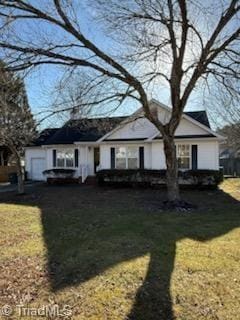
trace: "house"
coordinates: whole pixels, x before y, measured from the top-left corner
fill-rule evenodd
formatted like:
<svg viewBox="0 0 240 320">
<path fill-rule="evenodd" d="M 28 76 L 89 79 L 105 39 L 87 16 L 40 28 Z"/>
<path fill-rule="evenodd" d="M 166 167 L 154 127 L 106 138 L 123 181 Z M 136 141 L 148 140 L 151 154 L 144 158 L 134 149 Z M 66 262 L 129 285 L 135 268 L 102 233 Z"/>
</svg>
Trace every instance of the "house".
<svg viewBox="0 0 240 320">
<path fill-rule="evenodd" d="M 140 109 L 130 117 L 94 118 L 90 119 L 84 118 L 79 119 L 75 114 L 63 127 L 56 129 L 47 129 L 43 131 L 38 139 L 33 145 L 26 147 L 25 158 L 26 170 L 30 179 L 37 180 L 47 180 L 42 171 L 54 169 L 73 169 L 74 177 L 84 183 L 88 177 L 95 175 L 97 171 L 105 169 L 153 169 L 158 170 L 166 168 L 162 137 L 154 125 L 144 117 L 142 109 Z M 175 138 L 179 170 L 201 169 L 204 170 L 219 170 L 219 142 L 222 138 L 219 134 L 215 133 L 210 127 L 206 112 L 204 111 L 198 111 L 194 112 L 185 112 L 178 128 L 177 127 Z M 151 106 L 158 116 L 163 122 L 167 120 L 171 110 L 166 106 L 152 99 Z"/>
</svg>

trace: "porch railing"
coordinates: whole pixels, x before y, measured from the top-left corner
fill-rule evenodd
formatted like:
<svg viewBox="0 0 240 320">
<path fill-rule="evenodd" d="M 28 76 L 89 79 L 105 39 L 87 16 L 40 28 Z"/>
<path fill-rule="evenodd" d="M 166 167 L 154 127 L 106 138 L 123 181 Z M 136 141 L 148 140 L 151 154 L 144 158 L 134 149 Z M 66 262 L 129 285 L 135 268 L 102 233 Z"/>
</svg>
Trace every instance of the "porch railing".
<svg viewBox="0 0 240 320">
<path fill-rule="evenodd" d="M 96 172 L 100 171 L 101 169 L 101 165 L 98 165 L 96 168 Z"/>
<path fill-rule="evenodd" d="M 88 176 L 88 165 L 82 165 L 81 168 L 81 172 L 82 182 L 83 184 L 86 180 Z"/>
</svg>

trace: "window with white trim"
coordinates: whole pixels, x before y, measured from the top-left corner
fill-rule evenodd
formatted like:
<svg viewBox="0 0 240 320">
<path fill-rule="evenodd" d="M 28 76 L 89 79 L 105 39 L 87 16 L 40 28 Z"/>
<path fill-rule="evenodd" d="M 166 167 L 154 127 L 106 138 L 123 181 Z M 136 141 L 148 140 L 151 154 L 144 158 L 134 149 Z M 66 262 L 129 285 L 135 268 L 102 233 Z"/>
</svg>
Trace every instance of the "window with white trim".
<svg viewBox="0 0 240 320">
<path fill-rule="evenodd" d="M 115 150 L 115 165 L 116 169 L 135 169 L 139 168 L 139 151 L 138 147 L 134 147 L 131 146 L 127 147 L 117 147 Z"/>
<path fill-rule="evenodd" d="M 65 167 L 69 168 L 74 167 L 74 150 L 70 149 L 70 150 L 57 149 L 59 150 L 56 150 L 56 165 L 57 167 L 61 167 L 65 168 Z"/>
<path fill-rule="evenodd" d="M 190 145 L 188 144 L 178 144 L 176 147 L 177 156 L 178 168 L 181 169 L 190 169 L 190 165 L 191 161 Z"/>
</svg>

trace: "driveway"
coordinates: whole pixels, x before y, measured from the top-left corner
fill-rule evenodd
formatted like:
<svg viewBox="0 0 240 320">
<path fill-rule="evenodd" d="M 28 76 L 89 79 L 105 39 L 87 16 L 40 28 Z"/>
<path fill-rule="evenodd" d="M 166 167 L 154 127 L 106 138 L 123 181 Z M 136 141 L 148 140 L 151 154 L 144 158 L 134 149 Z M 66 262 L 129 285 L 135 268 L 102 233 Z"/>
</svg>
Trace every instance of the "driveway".
<svg viewBox="0 0 240 320">
<path fill-rule="evenodd" d="M 0 193 L 10 192 L 14 192 L 17 191 L 17 184 L 4 183 L 0 183 Z M 34 181 L 29 182 L 31 181 L 25 183 L 25 187 L 27 188 L 41 184 L 42 184 L 42 182 Z"/>
</svg>

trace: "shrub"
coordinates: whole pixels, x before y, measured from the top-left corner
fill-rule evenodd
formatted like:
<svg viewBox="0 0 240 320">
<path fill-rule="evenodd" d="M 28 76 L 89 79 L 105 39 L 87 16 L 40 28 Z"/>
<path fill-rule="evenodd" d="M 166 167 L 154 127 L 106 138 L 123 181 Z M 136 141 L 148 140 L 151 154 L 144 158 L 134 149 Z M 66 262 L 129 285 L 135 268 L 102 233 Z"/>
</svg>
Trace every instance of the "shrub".
<svg viewBox="0 0 240 320">
<path fill-rule="evenodd" d="M 43 171 L 43 173 L 47 178 L 47 182 L 50 184 L 62 184 L 79 183 L 79 179 L 75 178 L 74 177 L 76 170 L 72 169 L 66 169 L 54 168 L 52 169 L 51 169 Z"/>
<path fill-rule="evenodd" d="M 43 174 L 48 178 L 59 178 L 64 179 L 64 178 L 68 179 L 69 178 L 73 178 L 75 173 L 75 170 L 73 169 L 61 169 L 53 168 L 55 169 L 51 169 L 43 171 Z"/>
<path fill-rule="evenodd" d="M 61 168 L 63 169 L 59 168 L 52 168 L 54 169 L 50 169 L 43 171 L 43 174 L 53 174 L 51 173 L 56 174 L 68 174 L 72 173 L 71 174 L 75 173 L 75 170 L 73 169 L 67 169 Z"/>
<path fill-rule="evenodd" d="M 113 169 L 109 170 L 102 170 L 97 173 L 97 180 L 99 185 L 113 185 L 134 186 L 136 185 L 149 187 L 150 186 L 160 186 L 166 184 L 166 170 L 158 170 L 142 169 L 132 170 L 134 169 L 124 170 Z M 185 171 L 179 171 L 178 174 L 179 184 L 184 186 L 209 187 L 216 187 L 223 179 L 222 172 L 215 170 L 189 170 Z"/>
</svg>

